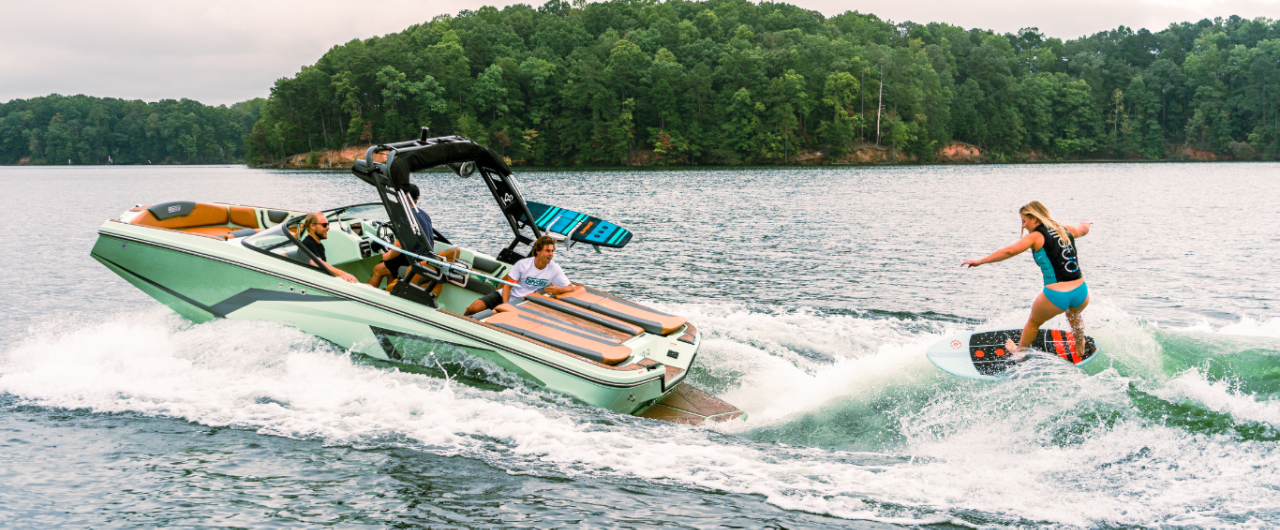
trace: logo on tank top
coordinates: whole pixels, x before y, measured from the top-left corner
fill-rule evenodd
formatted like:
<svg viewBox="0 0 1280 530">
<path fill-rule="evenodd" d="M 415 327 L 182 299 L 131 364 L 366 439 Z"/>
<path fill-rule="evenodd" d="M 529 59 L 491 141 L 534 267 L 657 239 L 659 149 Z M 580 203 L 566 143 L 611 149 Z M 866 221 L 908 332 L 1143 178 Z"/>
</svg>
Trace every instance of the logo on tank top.
<svg viewBox="0 0 1280 530">
<path fill-rule="evenodd" d="M 545 279 L 539 278 L 525 278 L 524 281 L 525 285 L 530 287 L 541 288 L 550 285 L 550 281 Z"/>
<path fill-rule="evenodd" d="M 1065 261 L 1063 268 L 1066 272 L 1069 272 L 1073 273 L 1078 271 L 1079 269 L 1076 257 L 1068 255 L 1068 251 L 1064 249 L 1063 253 L 1063 257 Z"/>
<path fill-rule="evenodd" d="M 1063 268 L 1066 272 L 1073 273 L 1079 270 L 1077 259 L 1072 253 L 1073 247 L 1068 246 L 1067 242 L 1063 238 L 1056 230 L 1049 229 L 1053 234 L 1062 251 L 1061 256 L 1064 262 Z"/>
</svg>

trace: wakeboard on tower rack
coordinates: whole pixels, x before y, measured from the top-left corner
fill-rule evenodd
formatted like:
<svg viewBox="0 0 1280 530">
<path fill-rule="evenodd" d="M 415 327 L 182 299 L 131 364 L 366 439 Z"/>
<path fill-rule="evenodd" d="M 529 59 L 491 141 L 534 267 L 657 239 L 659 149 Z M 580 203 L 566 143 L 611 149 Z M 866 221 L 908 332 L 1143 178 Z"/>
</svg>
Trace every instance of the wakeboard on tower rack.
<svg viewBox="0 0 1280 530">
<path fill-rule="evenodd" d="M 355 161 L 352 170 L 355 175 L 376 188 L 391 222 L 392 229 L 405 249 L 425 251 L 430 248 L 428 239 L 435 234 L 424 234 L 409 206 L 407 191 L 411 172 L 446 166 L 465 179 L 478 172 L 495 198 L 515 237 L 497 256 L 498 260 L 511 264 L 530 255 L 532 243 L 543 234 L 536 224 L 527 221 L 533 218 L 510 169 L 502 158 L 490 149 L 462 136 L 429 137 L 429 128 L 422 126 L 420 138 L 412 140 L 372 146 L 367 149 L 364 158 Z M 386 161 L 382 163 L 374 162 L 373 155 L 386 152 Z M 530 250 L 521 250 L 525 244 Z"/>
</svg>

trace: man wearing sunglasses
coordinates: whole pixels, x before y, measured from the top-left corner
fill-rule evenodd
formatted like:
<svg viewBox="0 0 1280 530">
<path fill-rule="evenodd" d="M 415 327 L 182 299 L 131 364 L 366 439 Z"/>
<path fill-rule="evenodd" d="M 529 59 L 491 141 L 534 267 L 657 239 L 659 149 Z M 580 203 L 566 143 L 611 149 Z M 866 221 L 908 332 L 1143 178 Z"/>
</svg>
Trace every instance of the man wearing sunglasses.
<svg viewBox="0 0 1280 530">
<path fill-rule="evenodd" d="M 314 212 L 307 215 L 302 223 L 300 231 L 304 234 L 301 240 L 303 246 L 319 259 L 320 263 L 311 260 L 311 265 L 323 267 L 336 276 L 350 283 L 360 283 L 357 279 L 352 275 L 328 264 L 324 245 L 320 242 L 326 239 L 329 231 L 329 222 L 321 212 Z"/>
</svg>

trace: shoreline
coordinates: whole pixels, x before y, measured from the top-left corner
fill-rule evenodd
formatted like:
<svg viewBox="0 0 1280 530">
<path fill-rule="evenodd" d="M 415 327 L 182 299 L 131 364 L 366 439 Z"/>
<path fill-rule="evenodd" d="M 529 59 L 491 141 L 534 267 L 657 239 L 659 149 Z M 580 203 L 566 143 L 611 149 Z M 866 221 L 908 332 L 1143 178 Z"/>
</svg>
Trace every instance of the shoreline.
<svg viewBox="0 0 1280 530">
<path fill-rule="evenodd" d="M 1245 160 L 1111 159 L 1087 159 L 1083 160 L 1049 160 L 1006 162 L 945 162 L 923 163 L 919 162 L 879 163 L 778 164 L 774 165 L 672 165 L 666 166 L 646 165 L 592 166 L 530 166 L 512 165 L 511 169 L 525 172 L 534 171 L 579 171 L 660 170 L 737 169 L 773 169 L 846 168 L 853 167 L 876 168 L 941 166 L 946 167 L 1093 164 L 1231 164 L 1276 163 L 1280 160 Z M 3 168 L 52 168 L 85 167 L 225 167 L 245 166 L 251 169 L 284 170 L 347 171 L 351 166 L 320 167 L 271 165 L 253 166 L 243 162 L 226 164 L 14 164 L 0 164 Z M 446 171 L 439 167 L 423 171 Z"/>
</svg>

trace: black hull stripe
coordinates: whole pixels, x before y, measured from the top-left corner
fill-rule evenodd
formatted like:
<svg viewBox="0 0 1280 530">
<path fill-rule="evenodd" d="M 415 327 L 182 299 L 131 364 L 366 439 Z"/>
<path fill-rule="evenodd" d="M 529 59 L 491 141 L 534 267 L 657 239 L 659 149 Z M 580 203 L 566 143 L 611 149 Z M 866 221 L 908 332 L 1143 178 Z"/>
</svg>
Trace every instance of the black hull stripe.
<svg viewBox="0 0 1280 530">
<path fill-rule="evenodd" d="M 331 297 L 314 295 L 310 296 L 291 292 L 285 292 L 254 288 L 249 288 L 212 306 L 215 311 L 224 315 L 228 315 L 238 310 L 257 302 L 278 301 L 311 303 L 338 302 L 345 300 Z"/>
<path fill-rule="evenodd" d="M 386 311 L 449 333 L 453 333 L 489 346 L 497 350 L 513 354 L 596 384 L 613 388 L 632 388 L 642 386 L 657 381 L 661 383 L 661 376 L 651 378 L 632 383 L 618 383 L 602 380 L 587 374 L 571 370 L 565 367 L 523 352 L 509 348 L 480 337 L 445 326 L 403 311 L 367 300 L 350 296 L 307 281 L 301 280 L 249 265 L 177 247 L 170 246 L 129 236 L 99 231 L 100 236 L 130 241 L 150 246 L 174 251 L 235 266 L 265 274 L 325 292 L 337 297 Z"/>
<path fill-rule="evenodd" d="M 212 306 L 207 306 L 178 292 L 168 288 L 135 271 L 121 265 L 102 256 L 94 254 L 95 258 L 110 264 L 183 301 L 213 315 L 218 318 L 223 318 L 236 311 L 257 302 L 263 301 L 314 302 L 337 302 L 342 300 L 330 297 L 318 296 L 306 296 L 298 293 L 273 291 L 254 288 L 247 289 Z"/>
<path fill-rule="evenodd" d="M 218 318 L 224 318 L 226 314 L 222 314 L 216 311 L 211 307 L 205 305 L 178 292 L 168 288 L 134 271 L 108 259 L 100 255 L 91 253 L 92 257 L 101 261 L 109 264 L 132 275 L 141 280 L 195 307 L 213 315 Z"/>
<path fill-rule="evenodd" d="M 398 360 L 402 357 L 389 340 L 390 338 L 407 339 L 427 343 L 440 344 L 444 344 L 462 349 L 473 349 L 472 347 L 444 340 L 407 333 L 400 332 L 370 325 L 370 330 L 378 339 L 381 345 L 390 358 Z"/>
</svg>

